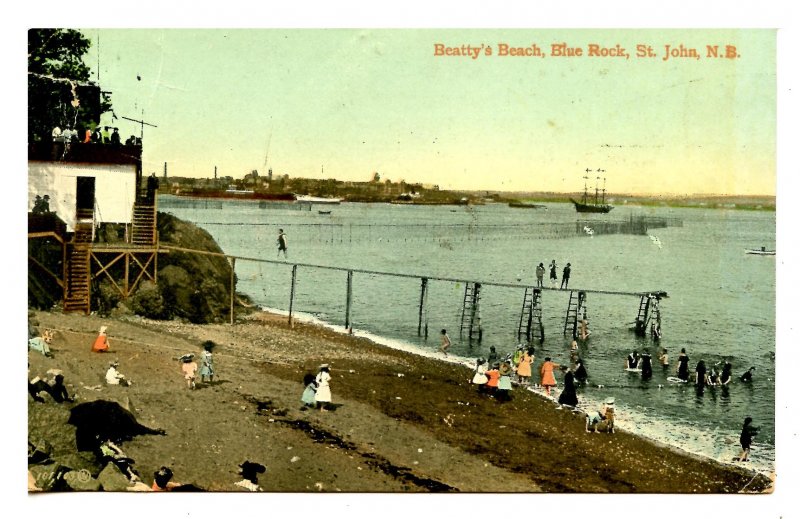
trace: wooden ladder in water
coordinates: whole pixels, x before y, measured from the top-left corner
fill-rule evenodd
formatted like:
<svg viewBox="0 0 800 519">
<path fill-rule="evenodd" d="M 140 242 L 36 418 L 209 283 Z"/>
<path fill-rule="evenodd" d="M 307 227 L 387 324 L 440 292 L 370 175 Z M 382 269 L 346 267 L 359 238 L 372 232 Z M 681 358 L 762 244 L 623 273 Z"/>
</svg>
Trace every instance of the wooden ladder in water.
<svg viewBox="0 0 800 519">
<path fill-rule="evenodd" d="M 570 330 L 573 339 L 578 337 L 578 322 L 582 319 L 586 319 L 587 314 L 586 301 L 586 292 L 580 291 L 576 295 L 574 291 L 570 291 L 570 297 L 566 314 L 564 330 L 565 337 Z"/>
<path fill-rule="evenodd" d="M 538 340 L 540 344 L 544 342 L 544 332 L 542 318 L 541 296 L 542 292 L 540 288 L 526 287 L 524 296 L 517 337 L 518 341 L 524 336 L 529 345 L 533 340 Z"/>
<path fill-rule="evenodd" d="M 466 335 L 469 341 L 473 341 L 476 332 L 478 342 L 482 341 L 482 332 L 480 312 L 480 294 L 481 284 L 467 282 L 465 286 L 464 298 L 462 306 L 462 310 L 460 328 L 460 336 L 464 337 L 466 330 Z"/>
</svg>

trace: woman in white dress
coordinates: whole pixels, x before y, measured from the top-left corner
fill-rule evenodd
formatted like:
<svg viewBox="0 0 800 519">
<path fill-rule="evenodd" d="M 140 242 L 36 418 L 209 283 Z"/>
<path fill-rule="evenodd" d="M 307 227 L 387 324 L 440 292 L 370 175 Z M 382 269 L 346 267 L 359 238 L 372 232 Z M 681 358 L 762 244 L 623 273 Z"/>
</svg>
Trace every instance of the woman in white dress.
<svg viewBox="0 0 800 519">
<path fill-rule="evenodd" d="M 329 371 L 330 368 L 328 364 L 322 364 L 319 369 L 319 373 L 317 375 L 315 380 L 317 385 L 316 395 L 315 399 L 317 407 L 322 411 L 326 410 L 326 406 L 330 403 L 332 398 L 329 383 L 331 377 Z"/>
</svg>

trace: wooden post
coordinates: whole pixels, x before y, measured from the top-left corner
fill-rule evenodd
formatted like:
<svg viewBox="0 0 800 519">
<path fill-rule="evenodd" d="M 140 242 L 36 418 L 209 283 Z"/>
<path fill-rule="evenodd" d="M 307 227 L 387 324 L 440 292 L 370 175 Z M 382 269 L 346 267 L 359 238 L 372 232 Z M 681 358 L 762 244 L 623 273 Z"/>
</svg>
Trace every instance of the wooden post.
<svg viewBox="0 0 800 519">
<path fill-rule="evenodd" d="M 130 253 L 125 252 L 125 261 L 124 272 L 125 276 L 124 283 L 124 297 L 126 300 L 129 295 L 129 275 L 130 257 Z"/>
<path fill-rule="evenodd" d="M 350 329 L 352 325 L 351 320 L 352 292 L 352 288 L 353 272 L 350 270 L 348 270 L 347 275 L 346 303 L 345 328 Z"/>
<path fill-rule="evenodd" d="M 230 324 L 233 325 L 234 323 L 234 307 L 235 285 L 235 268 L 236 258 L 231 256 L 231 264 L 230 287 Z"/>
<path fill-rule="evenodd" d="M 425 306 L 427 292 L 427 288 L 428 278 L 423 277 L 421 280 L 421 291 L 419 308 L 418 323 L 418 336 L 422 335 L 423 314 Z"/>
<path fill-rule="evenodd" d="M 295 291 L 296 278 L 297 270 L 297 265 L 293 265 L 292 269 L 292 273 L 290 294 L 289 311 L 288 322 L 291 328 L 292 324 L 292 318 L 293 302 Z"/>
</svg>

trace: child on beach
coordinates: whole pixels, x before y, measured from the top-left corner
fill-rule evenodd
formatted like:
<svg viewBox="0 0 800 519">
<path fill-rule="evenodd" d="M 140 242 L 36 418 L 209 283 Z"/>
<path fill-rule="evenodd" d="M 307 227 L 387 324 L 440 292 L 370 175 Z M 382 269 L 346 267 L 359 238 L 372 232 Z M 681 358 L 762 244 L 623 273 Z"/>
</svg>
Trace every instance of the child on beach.
<svg viewBox="0 0 800 519">
<path fill-rule="evenodd" d="M 499 371 L 499 377 L 497 389 L 497 400 L 503 402 L 510 401 L 511 399 L 510 393 L 512 389 L 511 379 L 511 375 L 513 372 L 510 361 L 508 360 L 500 364 Z"/>
<path fill-rule="evenodd" d="M 181 366 L 181 370 L 187 383 L 187 387 L 192 390 L 195 389 L 195 384 L 197 376 L 198 366 L 194 359 L 194 354 L 190 353 L 182 356 L 180 359 L 182 363 Z"/>
<path fill-rule="evenodd" d="M 517 375 L 519 384 L 523 385 L 527 385 L 531 376 L 531 368 L 533 361 L 533 348 L 529 348 L 528 350 L 523 352 L 517 368 Z"/>
<path fill-rule="evenodd" d="M 213 341 L 208 340 L 203 343 L 203 351 L 201 354 L 200 374 L 201 382 L 205 382 L 205 378 L 208 377 L 209 383 L 213 382 L 214 371 L 212 351 L 216 345 Z"/>
<path fill-rule="evenodd" d="M 314 374 L 308 373 L 304 377 L 303 384 L 304 382 L 304 390 L 301 397 L 301 401 L 304 409 L 314 407 L 316 400 L 316 391 L 317 387 Z"/>
<path fill-rule="evenodd" d="M 117 370 L 119 363 L 117 360 L 111 362 L 109 368 L 106 373 L 105 377 L 107 385 L 115 385 L 130 386 L 131 382 L 123 375 Z"/>
<path fill-rule="evenodd" d="M 440 351 L 447 357 L 447 349 L 451 346 L 451 341 L 445 329 L 441 329 L 441 342 Z"/>
<path fill-rule="evenodd" d="M 487 370 L 486 360 L 482 358 L 478 358 L 476 362 L 476 369 L 473 377 L 471 381 L 473 385 L 474 384 L 478 386 L 478 392 L 483 394 L 486 390 L 486 383 L 488 382 L 488 378 L 486 374 Z"/>
<path fill-rule="evenodd" d="M 331 377 L 329 372 L 330 368 L 329 364 L 322 364 L 319 369 L 319 372 L 315 379 L 317 390 L 316 388 L 315 402 L 320 411 L 325 411 L 327 406 L 331 402 L 332 398 L 329 382 Z"/>
<path fill-rule="evenodd" d="M 541 385 L 545 390 L 547 395 L 550 396 L 551 387 L 552 388 L 557 386 L 553 371 L 560 366 L 552 362 L 550 357 L 546 357 L 545 360 L 540 369 L 541 379 Z"/>
<path fill-rule="evenodd" d="M 92 347 L 92 352 L 105 353 L 109 351 L 109 344 L 106 333 L 108 327 L 104 326 L 101 326 L 98 336 L 95 340 Z"/>
<path fill-rule="evenodd" d="M 488 380 L 486 384 L 486 387 L 490 395 L 494 395 L 496 392 L 499 384 L 500 372 L 499 373 L 500 363 L 498 362 L 494 362 L 489 370 L 486 371 L 486 376 Z"/>
</svg>

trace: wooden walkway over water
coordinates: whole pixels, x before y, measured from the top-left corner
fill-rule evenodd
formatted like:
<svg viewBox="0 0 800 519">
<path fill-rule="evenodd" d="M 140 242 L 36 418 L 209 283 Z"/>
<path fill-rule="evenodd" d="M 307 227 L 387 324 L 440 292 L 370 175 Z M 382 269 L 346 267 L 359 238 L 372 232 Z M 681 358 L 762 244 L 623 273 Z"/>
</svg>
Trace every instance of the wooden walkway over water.
<svg viewBox="0 0 800 519">
<path fill-rule="evenodd" d="M 480 320 L 480 290 L 486 287 L 497 287 L 524 290 L 518 338 L 525 337 L 529 342 L 535 338 L 544 341 L 544 332 L 541 320 L 541 293 L 546 292 L 556 292 L 569 293 L 570 297 L 565 319 L 564 334 L 571 332 L 573 337 L 579 337 L 579 330 L 584 329 L 588 321 L 586 313 L 586 299 L 588 295 L 639 297 L 639 306 L 634 323 L 634 331 L 640 335 L 646 335 L 648 328 L 652 323 L 652 332 L 660 337 L 661 319 L 659 301 L 669 296 L 662 290 L 628 291 L 570 288 L 535 287 L 531 285 L 518 283 L 507 283 L 425 275 L 350 268 L 280 260 L 274 260 L 190 249 L 159 243 L 158 251 L 163 253 L 178 252 L 224 257 L 231 263 L 230 296 L 230 323 L 234 322 L 235 266 L 237 260 L 288 266 L 292 267 L 288 322 L 292 323 L 294 299 L 298 268 L 308 268 L 343 272 L 347 274 L 347 284 L 344 326 L 348 329 L 352 328 L 351 315 L 353 292 L 353 274 L 360 274 L 420 280 L 420 292 L 418 334 L 427 336 L 427 324 L 423 322 L 427 298 L 428 281 L 437 281 L 464 284 L 465 288 L 461 316 L 461 329 L 462 335 L 466 330 L 469 341 L 476 337 L 479 342 L 482 335 Z"/>
</svg>

